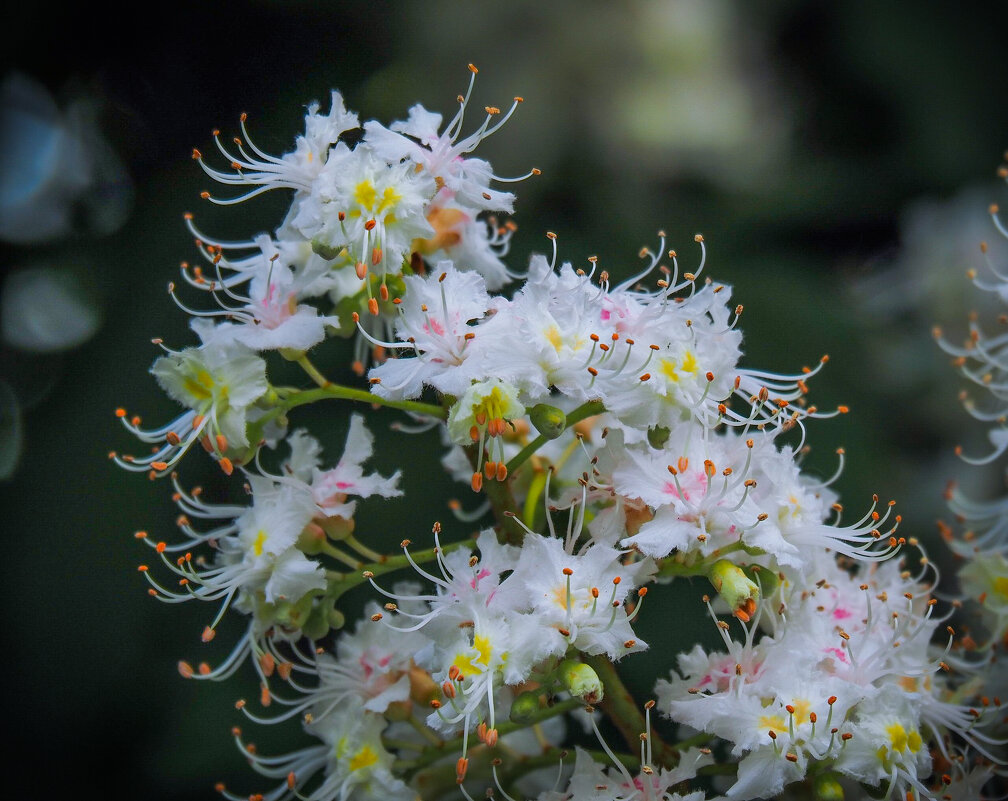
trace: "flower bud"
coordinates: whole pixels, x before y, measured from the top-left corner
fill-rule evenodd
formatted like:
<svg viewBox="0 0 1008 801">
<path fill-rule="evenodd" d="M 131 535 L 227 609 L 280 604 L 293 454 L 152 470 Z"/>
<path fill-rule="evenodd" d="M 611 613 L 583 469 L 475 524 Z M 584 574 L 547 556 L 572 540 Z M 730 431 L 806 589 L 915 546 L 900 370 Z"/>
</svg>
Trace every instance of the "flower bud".
<svg viewBox="0 0 1008 801">
<path fill-rule="evenodd" d="M 392 701 L 382 713 L 387 720 L 395 722 L 409 720 L 413 710 L 413 705 L 411 701 L 407 699 L 400 701 Z"/>
<path fill-rule="evenodd" d="M 438 686 L 427 671 L 411 663 L 408 673 L 410 685 L 410 698 L 422 707 L 427 707 L 432 700 L 438 698 L 440 693 Z"/>
<path fill-rule="evenodd" d="M 348 519 L 338 515 L 334 515 L 316 520 L 331 540 L 336 541 L 342 541 L 352 534 L 355 528 L 355 522 L 352 518 Z"/>
<path fill-rule="evenodd" d="M 330 628 L 328 609 L 321 603 L 314 603 L 309 608 L 308 613 L 301 626 L 302 632 L 308 638 L 314 640 L 322 639 L 329 632 Z M 295 606 L 301 606 L 300 602 Z"/>
<path fill-rule="evenodd" d="M 601 701 L 604 696 L 604 690 L 603 685 L 596 672 L 588 665 L 576 660 L 569 659 L 562 662 L 556 669 L 556 675 L 562 685 L 572 696 L 580 698 L 589 704 L 595 704 Z"/>
<path fill-rule="evenodd" d="M 337 247 L 328 244 L 317 238 L 311 240 L 311 245 L 312 251 L 326 261 L 331 261 L 337 258 L 343 250 L 343 246 Z"/>
<path fill-rule="evenodd" d="M 554 439 L 562 434 L 566 427 L 566 415 L 560 408 L 544 403 L 538 403 L 529 412 L 529 418 L 540 434 L 548 439 Z"/>
<path fill-rule="evenodd" d="M 647 434 L 648 443 L 653 448 L 661 450 L 669 438 L 671 432 L 669 428 L 664 426 L 655 426 L 648 429 Z"/>
<path fill-rule="evenodd" d="M 844 791 L 837 778 L 836 774 L 828 773 L 823 773 L 816 777 L 813 784 L 813 797 L 815 801 L 844 801 Z"/>
<path fill-rule="evenodd" d="M 514 723 L 520 725 L 531 723 L 536 717 L 540 709 L 540 693 L 537 691 L 525 691 L 516 696 L 512 704 L 510 712 L 510 720 Z"/>
<path fill-rule="evenodd" d="M 708 577 L 715 589 L 721 596 L 732 610 L 738 614 L 740 610 L 745 614 L 749 614 L 749 610 L 759 598 L 759 588 L 757 584 L 748 578 L 741 568 L 728 560 L 722 559 L 714 563 L 709 572 Z"/>
</svg>

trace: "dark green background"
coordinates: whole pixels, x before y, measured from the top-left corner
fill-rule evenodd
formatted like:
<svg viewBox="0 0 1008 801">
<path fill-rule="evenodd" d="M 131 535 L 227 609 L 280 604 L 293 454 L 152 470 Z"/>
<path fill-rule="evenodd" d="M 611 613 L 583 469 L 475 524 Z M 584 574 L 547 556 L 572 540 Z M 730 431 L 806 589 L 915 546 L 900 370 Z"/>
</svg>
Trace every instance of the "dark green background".
<svg viewBox="0 0 1008 801">
<path fill-rule="evenodd" d="M 942 460 L 967 426 L 953 402 L 958 384 L 928 340 L 933 314 L 909 314 L 886 295 L 869 312 L 851 288 L 899 257 L 903 209 L 919 197 L 949 198 L 963 185 L 986 180 L 991 202 L 1005 196 L 992 175 L 1008 139 L 1004 37 L 1008 22 L 1004 4 L 892 2 L 802 3 L 781 1 L 729 6 L 733 33 L 712 44 L 741 75 L 758 74 L 776 99 L 739 124 L 753 128 L 722 152 L 674 142 L 628 147 L 618 102 L 659 68 L 670 86 L 712 52 L 692 53 L 646 26 L 648 3 L 246 3 L 143 7 L 144 19 L 84 4 L 71 8 L 24 4 L 8 12 L 3 61 L 62 94 L 86 87 L 105 100 L 106 131 L 138 184 L 134 214 L 123 229 L 102 241 L 82 236 L 44 248 L 5 250 L 7 268 L 42 254 L 83 265 L 104 306 L 105 325 L 91 342 L 60 357 L 31 358 L 5 353 L 2 365 L 19 385 L 55 378 L 55 389 L 26 416 L 26 449 L 14 480 L 0 485 L 3 516 L 4 710 L 8 736 L 15 738 L 15 775 L 30 780 L 37 794 L 156 799 L 209 798 L 219 777 L 240 793 L 263 788 L 228 741 L 235 698 L 255 691 L 240 680 L 214 687 L 180 680 L 175 660 L 220 656 L 230 636 L 227 625 L 211 647 L 198 642 L 209 608 L 163 606 L 147 598 L 134 566 L 151 555 L 130 536 L 139 527 L 168 538 L 174 517 L 167 486 L 116 470 L 106 459 L 107 450 L 133 447 L 111 413 L 121 404 L 153 423 L 175 413 L 146 371 L 156 354 L 153 335 L 179 347 L 192 339 L 164 291 L 181 261 L 196 256 L 181 215 L 195 209 L 207 230 L 226 237 L 250 234 L 276 225 L 284 208 L 281 196 L 225 211 L 205 210 L 197 196 L 209 183 L 188 157 L 193 145 L 208 152 L 212 127 L 230 132 L 244 110 L 261 147 L 279 153 L 291 146 L 308 101 L 338 87 L 363 118 L 396 119 L 416 100 L 447 112 L 468 78 L 467 61 L 480 65 L 475 102 L 503 105 L 516 93 L 527 100 L 511 124 L 479 150 L 505 175 L 540 165 L 543 177 L 519 185 L 512 266 L 546 245 L 545 230 L 559 233 L 562 256 L 579 265 L 594 253 L 613 274 L 629 274 L 638 248 L 663 227 L 688 265 L 694 258 L 693 233 L 702 230 L 710 248 L 709 274 L 732 285 L 744 312 L 746 364 L 789 371 L 830 352 L 830 368 L 812 386 L 820 405 L 851 404 L 849 417 L 812 426 L 812 469 L 829 473 L 835 447 L 845 445 L 851 461 L 838 488 L 851 511 L 866 506 L 872 491 L 899 499 L 907 532 L 930 537 L 942 483 L 958 469 Z M 409 501 L 363 507 L 358 526 L 381 541 L 422 540 L 452 494 L 472 502 L 464 488 L 432 486 L 429 466 L 404 464 Z M 711 634 L 689 587 L 672 615 L 644 611 L 640 634 L 655 645 L 632 675 L 643 692 L 692 633 L 662 629 L 666 620 L 687 621 Z M 772 163 L 735 180 L 718 166 L 764 160 L 750 143 L 783 122 L 789 132 Z M 402 442 L 384 424 L 374 426 L 386 450 L 377 461 L 385 473 L 434 441 Z M 334 406 L 304 415 L 338 455 L 346 411 Z M 902 336 L 926 345 L 883 369 L 878 352 Z M 222 482 L 195 457 L 184 466 L 186 482 L 204 481 L 210 496 Z M 264 751 L 274 752 L 297 727 L 252 734 Z M 730 89 L 714 74 L 704 98 L 713 107 Z M 957 261 L 946 266 L 953 277 L 971 265 Z M 457 536 L 468 528 L 445 522 Z"/>
</svg>

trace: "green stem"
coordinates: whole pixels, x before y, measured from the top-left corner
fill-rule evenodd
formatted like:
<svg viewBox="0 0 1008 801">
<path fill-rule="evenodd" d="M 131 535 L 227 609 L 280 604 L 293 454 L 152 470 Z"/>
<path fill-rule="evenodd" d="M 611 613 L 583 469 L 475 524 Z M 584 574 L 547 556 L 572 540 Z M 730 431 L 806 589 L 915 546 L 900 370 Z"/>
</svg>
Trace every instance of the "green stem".
<svg viewBox="0 0 1008 801">
<path fill-rule="evenodd" d="M 349 535 L 344 538 L 345 542 L 365 558 L 373 562 L 380 562 L 384 556 L 359 542 L 353 535 Z"/>
<path fill-rule="evenodd" d="M 327 387 L 331 383 L 314 365 L 308 358 L 305 353 L 297 359 L 298 363 L 319 387 Z"/>
<path fill-rule="evenodd" d="M 526 531 L 520 524 L 516 516 L 518 505 L 511 490 L 511 486 L 509 481 L 500 482 L 495 480 L 488 480 L 483 483 L 482 490 L 490 504 L 494 517 L 498 524 L 498 530 L 505 543 L 515 545 L 521 545 Z"/>
<path fill-rule="evenodd" d="M 567 414 L 565 421 L 565 429 L 570 427 L 587 418 L 602 413 L 606 409 L 601 401 L 588 401 Z M 543 445 L 550 440 L 543 435 L 539 435 L 525 446 L 522 450 L 507 463 L 508 472 L 511 473 L 519 467 L 526 461 Z"/>
<path fill-rule="evenodd" d="M 386 399 L 366 391 L 331 383 L 325 386 L 293 393 L 287 397 L 280 408 L 285 412 L 302 405 L 325 399 L 343 399 L 356 401 L 373 405 L 413 412 L 430 417 L 445 419 L 447 414 L 441 406 L 414 401 Z"/>
<path fill-rule="evenodd" d="M 327 542 L 321 546 L 322 552 L 341 562 L 354 570 L 362 570 L 364 566 L 362 562 Z"/>
<path fill-rule="evenodd" d="M 350 590 L 367 581 L 363 573 L 367 572 L 376 577 L 385 574 L 410 566 L 410 562 L 404 554 L 394 556 L 384 556 L 374 562 L 361 565 L 359 571 L 351 574 L 342 574 L 342 578 L 334 581 L 330 580 L 326 595 L 330 599 L 334 601 Z M 435 560 L 439 548 L 430 548 L 422 551 L 410 552 L 413 561 L 419 564 Z M 468 541 L 463 540 L 440 547 L 441 554 L 447 554 L 464 545 Z"/>
</svg>

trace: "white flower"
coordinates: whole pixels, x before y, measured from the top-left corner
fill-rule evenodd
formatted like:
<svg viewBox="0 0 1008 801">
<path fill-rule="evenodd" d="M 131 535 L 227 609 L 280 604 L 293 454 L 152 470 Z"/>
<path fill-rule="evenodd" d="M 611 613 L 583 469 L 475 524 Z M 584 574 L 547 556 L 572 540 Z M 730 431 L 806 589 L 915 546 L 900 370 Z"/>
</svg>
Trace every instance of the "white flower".
<svg viewBox="0 0 1008 801">
<path fill-rule="evenodd" d="M 296 273 L 281 257 L 281 250 L 267 237 L 259 237 L 256 241 L 261 251 L 259 257 L 246 259 L 236 276 L 249 284 L 247 297 L 237 294 L 234 288 L 236 281 L 229 287 L 222 282 L 220 294 L 215 283 L 202 282 L 197 285 L 214 293 L 219 308 L 211 311 L 193 311 L 184 306 L 176 299 L 180 306 L 200 320 L 199 328 L 203 341 L 224 344 L 239 343 L 254 350 L 283 349 L 306 351 L 326 337 L 326 326 L 339 327 L 339 319 L 334 316 L 320 316 L 316 307 L 298 302 L 302 296 L 306 278 L 313 283 L 314 276 Z M 228 320 L 211 328 L 202 322 L 217 317 Z M 238 306 L 230 305 L 237 301 Z"/>
<path fill-rule="evenodd" d="M 376 495 L 386 498 L 402 496 L 402 490 L 397 486 L 402 472 L 397 470 L 392 476 L 386 478 L 376 473 L 368 475 L 364 473 L 362 466 L 373 455 L 374 437 L 366 427 L 362 415 L 354 414 L 351 418 L 345 446 L 340 460 L 335 467 L 324 470 L 319 468 L 317 459 L 312 459 L 310 487 L 311 494 L 320 512 L 327 517 L 338 516 L 348 519 L 354 517 L 356 502 L 346 500 L 348 495 L 364 498 Z M 309 459 L 301 461 L 301 471 L 307 468 Z"/>
<path fill-rule="evenodd" d="M 194 150 L 193 155 L 209 176 L 224 184 L 257 187 L 236 198 L 226 199 L 208 198 L 217 203 L 228 205 L 253 197 L 271 189 L 282 188 L 294 189 L 299 193 L 311 193 L 315 180 L 326 164 L 331 146 L 336 144 L 342 134 L 359 127 L 358 115 L 346 110 L 340 92 L 332 91 L 329 115 L 319 115 L 319 105 L 316 101 L 309 105 L 305 121 L 305 134 L 297 138 L 294 151 L 279 158 L 266 154 L 252 142 L 245 127 L 246 115 L 241 115 L 241 128 L 245 143 L 236 142 L 238 157 L 229 151 L 220 141 L 219 133 L 215 132 L 215 143 L 235 172 L 225 173 L 207 166 L 200 151 Z"/>
<path fill-rule="evenodd" d="M 587 654 L 606 654 L 615 661 L 626 654 L 646 649 L 647 643 L 635 637 L 624 603 L 655 569 L 649 559 L 627 565 L 620 562 L 623 552 L 604 545 L 592 545 L 578 554 L 567 553 L 562 539 L 529 533 L 525 536 L 517 566 L 502 588 L 503 592 L 520 590 L 542 628 L 542 639 L 553 642 L 554 653 L 562 654 L 569 645 Z"/>
<path fill-rule="evenodd" d="M 250 407 L 269 390 L 264 361 L 242 345 L 216 344 L 212 342 L 168 354 L 157 359 L 151 369 L 159 384 L 169 396 L 191 410 L 167 425 L 155 430 L 140 429 L 138 419 L 128 419 L 124 409 L 116 410 L 127 429 L 145 442 L 158 444 L 153 453 L 144 457 L 116 456 L 117 463 L 131 471 L 149 471 L 155 475 L 167 474 L 194 442 L 202 439 L 227 473 L 232 469 L 231 460 L 224 454 L 250 445 L 246 433 Z"/>
<path fill-rule="evenodd" d="M 365 124 L 366 142 L 392 164 L 406 159 L 423 168 L 436 182 L 439 193 L 467 207 L 478 210 L 498 210 L 510 213 L 513 209 L 514 194 L 491 189 L 490 182 L 504 180 L 493 174 L 491 166 L 486 161 L 467 157 L 480 143 L 501 128 L 513 114 L 522 98 L 515 98 L 512 106 L 502 118 L 493 122 L 501 110 L 486 106 L 486 119 L 473 133 L 460 139 L 464 115 L 469 101 L 476 72 L 473 67 L 467 94 L 460 98 L 460 107 L 454 118 L 441 130 L 442 116 L 417 104 L 410 108 L 407 120 L 394 122 L 388 130 L 374 120 Z M 538 174 L 537 169 L 528 174 Z"/>
<path fill-rule="evenodd" d="M 424 386 L 432 386 L 444 393 L 459 396 L 466 392 L 472 380 L 464 366 L 471 342 L 481 331 L 468 323 L 482 319 L 491 306 L 483 278 L 479 274 L 459 272 L 450 262 L 439 262 L 436 270 L 425 277 L 409 276 L 404 277 L 406 287 L 405 298 L 398 304 L 399 318 L 396 323 L 397 342 L 376 342 L 379 346 L 399 350 L 414 349 L 416 356 L 391 359 L 369 371 L 372 393 L 385 398 L 414 398 L 419 396 Z"/>
<path fill-rule="evenodd" d="M 409 256 L 413 239 L 429 237 L 435 232 L 425 217 L 427 204 L 435 192 L 434 181 L 424 173 L 417 173 L 410 163 L 388 163 L 363 144 L 352 150 L 340 142 L 331 153 L 310 198 L 303 201 L 297 216 L 290 222 L 307 238 L 312 240 L 314 248 L 328 258 L 336 257 L 341 249 L 346 248 L 350 258 L 357 265 L 358 276 L 372 268 L 382 277 L 387 272 L 400 273 L 404 257 Z"/>
<path fill-rule="evenodd" d="M 486 220 L 476 217 L 471 210 L 463 208 L 451 203 L 443 203 L 437 198 L 428 211 L 427 218 L 436 233 L 431 238 L 415 240 L 413 250 L 432 264 L 448 258 L 462 271 L 474 271 L 483 277 L 489 290 L 499 290 L 511 280 L 511 275 L 500 257 L 507 253 L 514 228 L 512 224 L 498 225 L 496 219 L 492 217 Z"/>
<path fill-rule="evenodd" d="M 349 702 L 316 721 L 306 724 L 305 728 L 312 735 L 322 740 L 322 744 L 311 746 L 280 756 L 261 756 L 238 740 L 239 746 L 257 772 L 271 778 L 285 777 L 285 782 L 265 796 L 275 801 L 297 798 L 306 801 L 365 801 L 378 798 L 394 801 L 415 801 L 417 794 L 392 772 L 395 757 L 384 748 L 381 737 L 388 724 L 382 716 L 367 712 L 359 703 Z M 320 771 L 325 777 L 307 794 L 306 787 Z M 230 801 L 242 801 L 240 796 L 224 790 L 224 796 Z"/>
</svg>

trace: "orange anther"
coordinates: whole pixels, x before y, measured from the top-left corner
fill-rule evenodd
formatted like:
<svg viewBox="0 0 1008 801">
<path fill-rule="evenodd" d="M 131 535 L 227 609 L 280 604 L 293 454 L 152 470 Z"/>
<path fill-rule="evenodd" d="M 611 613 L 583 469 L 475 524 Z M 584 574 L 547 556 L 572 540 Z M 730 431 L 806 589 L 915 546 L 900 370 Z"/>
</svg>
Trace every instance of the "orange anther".
<svg viewBox="0 0 1008 801">
<path fill-rule="evenodd" d="M 368 307 L 369 311 L 373 316 L 377 316 L 379 313 L 378 301 L 374 298 L 370 298 L 368 301 Z"/>
<path fill-rule="evenodd" d="M 215 630 L 210 627 L 211 626 L 206 626 L 203 631 L 201 635 L 201 640 L 205 643 L 210 642 L 214 638 L 215 634 Z"/>
<path fill-rule="evenodd" d="M 219 461 L 219 464 L 223 472 L 227 475 L 231 475 L 234 469 L 233 464 L 230 459 L 226 457 L 222 457 Z"/>
</svg>

